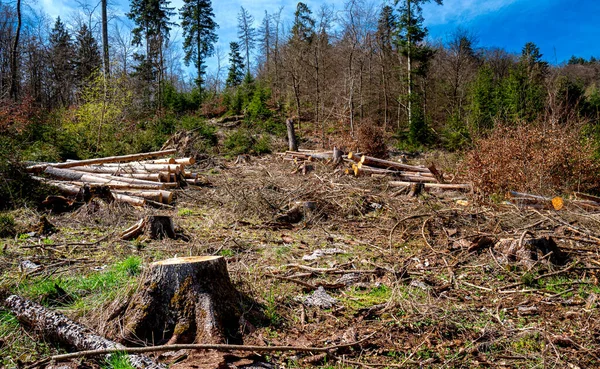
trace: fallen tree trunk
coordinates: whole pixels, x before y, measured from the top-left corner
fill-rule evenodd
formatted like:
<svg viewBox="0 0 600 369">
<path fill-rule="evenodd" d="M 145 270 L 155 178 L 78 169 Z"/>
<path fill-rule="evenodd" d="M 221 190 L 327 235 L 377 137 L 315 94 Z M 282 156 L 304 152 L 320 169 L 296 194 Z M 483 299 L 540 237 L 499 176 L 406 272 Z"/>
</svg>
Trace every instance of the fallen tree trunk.
<svg viewBox="0 0 600 369">
<path fill-rule="evenodd" d="M 169 149 L 160 151 L 127 155 L 83 160 L 60 163 L 41 164 L 27 167 L 27 171 L 37 173 L 44 171 L 49 166 L 57 168 L 69 168 L 77 166 L 82 166 L 94 164 L 108 163 L 123 162 L 127 162 L 145 159 L 155 157 L 160 157 L 176 153 L 176 149 Z"/>
<path fill-rule="evenodd" d="M 404 164 L 392 161 L 381 159 L 376 158 L 363 155 L 360 160 L 360 163 L 370 166 L 375 167 L 387 169 L 392 168 L 400 170 L 404 170 L 417 172 L 430 173 L 430 169 L 426 168 Z"/>
<path fill-rule="evenodd" d="M 81 167 L 75 167 L 68 169 L 80 172 L 92 173 L 97 175 L 104 174 L 148 180 L 153 181 L 168 181 L 169 176 L 169 172 L 160 171 L 156 172 L 150 172 L 142 168 L 120 167 L 98 166 L 85 166 Z"/>
<path fill-rule="evenodd" d="M 121 194 L 138 197 L 157 202 L 166 204 L 170 204 L 173 199 L 173 194 L 171 191 L 161 190 L 152 191 L 134 190 L 114 190 L 113 193 Z"/>
<path fill-rule="evenodd" d="M 71 320 L 62 314 L 48 309 L 40 305 L 16 295 L 12 295 L 5 300 L 4 306 L 14 314 L 20 322 L 32 328 L 51 340 L 57 341 L 72 347 L 79 351 L 86 350 L 119 349 L 125 349 L 125 346 L 109 340 L 97 334 L 88 328 Z M 129 363 L 135 368 L 144 369 L 166 369 L 166 366 L 155 362 L 147 356 L 135 354 L 129 354 Z M 111 355 L 105 355 L 107 360 Z"/>
<path fill-rule="evenodd" d="M 135 184 L 156 186 L 156 188 L 162 189 L 166 188 L 164 183 L 160 183 L 132 178 L 113 176 L 101 176 L 91 175 L 84 172 L 80 172 L 68 169 L 62 169 L 51 167 L 47 167 L 44 172 L 52 176 L 66 180 L 93 183 L 98 183 L 107 184 L 111 183 L 123 185 L 124 184 Z"/>
<path fill-rule="evenodd" d="M 136 342 L 145 341 L 149 342 L 156 341 L 172 344 L 197 342 L 202 343 L 218 343 L 227 341 L 228 333 L 237 332 L 240 314 L 238 294 L 229 278 L 225 260 L 219 256 L 195 256 L 169 259 L 153 263 L 143 282 L 133 297 L 124 314 L 124 340 Z"/>
<path fill-rule="evenodd" d="M 144 198 L 117 193 L 113 193 L 113 195 L 114 199 L 120 202 L 128 203 L 129 204 L 135 206 L 144 206 L 146 205 L 146 201 Z"/>
<path fill-rule="evenodd" d="M 132 163 L 127 163 L 123 164 L 117 163 L 112 163 L 104 164 L 103 167 L 110 168 L 118 168 L 127 171 L 127 170 L 149 172 L 166 172 L 178 174 L 182 172 L 184 165 L 180 164 L 148 164 L 137 162 Z"/>
<path fill-rule="evenodd" d="M 451 184 L 429 183 L 423 183 L 425 188 L 439 188 L 443 189 L 462 190 L 472 190 L 472 186 L 469 184 Z M 402 187 L 409 186 L 415 182 L 408 181 L 391 181 L 387 184 L 392 187 Z"/>
</svg>

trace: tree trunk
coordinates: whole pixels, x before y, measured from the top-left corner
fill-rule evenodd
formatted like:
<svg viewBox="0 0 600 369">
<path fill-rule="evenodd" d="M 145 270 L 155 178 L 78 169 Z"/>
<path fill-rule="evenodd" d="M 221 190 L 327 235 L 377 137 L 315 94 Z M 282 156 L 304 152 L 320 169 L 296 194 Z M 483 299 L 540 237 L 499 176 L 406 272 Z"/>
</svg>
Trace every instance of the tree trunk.
<svg viewBox="0 0 600 369">
<path fill-rule="evenodd" d="M 229 278 L 225 260 L 219 256 L 194 256 L 169 259 L 153 263 L 143 282 L 133 297 L 124 314 L 124 340 L 128 342 L 166 343 L 170 344 L 183 343 L 214 343 L 225 342 L 235 334 L 239 327 L 239 296 Z"/>
<path fill-rule="evenodd" d="M 411 26 L 411 0 L 406 0 L 407 4 L 408 25 L 407 36 L 408 45 L 407 56 L 408 85 L 408 98 L 407 105 L 408 123 L 410 128 L 412 124 L 412 61 L 411 59 L 412 43 L 410 30 Z"/>
<path fill-rule="evenodd" d="M 124 346 L 98 335 L 88 328 L 69 319 L 61 313 L 55 312 L 33 302 L 16 295 L 12 295 L 7 298 L 4 303 L 5 307 L 15 314 L 20 322 L 29 326 L 51 340 L 57 341 L 72 347 L 78 351 L 89 350 L 120 348 L 125 348 Z M 134 368 L 147 369 L 166 369 L 165 365 L 155 363 L 152 359 L 144 355 L 130 354 L 129 361 Z M 111 355 L 104 355 L 107 360 Z"/>
<path fill-rule="evenodd" d="M 360 158 L 360 162 L 364 165 L 387 169 L 388 168 L 392 168 L 402 170 L 412 171 L 417 172 L 430 173 L 429 169 L 421 167 L 409 165 L 387 160 L 380 159 L 364 155 Z"/>
<path fill-rule="evenodd" d="M 101 0 L 102 10 L 102 34 L 103 56 L 103 62 L 104 66 L 105 78 L 110 77 L 110 69 L 109 50 L 108 31 L 107 8 L 107 0 Z"/>
<path fill-rule="evenodd" d="M 293 119 L 289 118 L 287 120 L 286 118 L 286 123 L 288 139 L 289 147 L 289 151 L 298 151 L 298 146 L 296 138 Z"/>
<path fill-rule="evenodd" d="M 46 167 L 45 173 L 58 178 L 71 181 L 77 181 L 90 183 L 117 184 L 123 184 L 138 185 L 151 186 L 157 189 L 165 189 L 165 183 L 161 183 L 133 178 L 113 176 L 99 176 L 67 169 L 62 169 L 51 167 Z"/>
<path fill-rule="evenodd" d="M 26 168 L 28 172 L 33 172 L 38 173 L 43 171 L 46 167 L 50 166 L 58 168 L 70 168 L 72 167 L 106 163 L 128 162 L 150 158 L 165 156 L 176 153 L 177 149 L 169 149 L 160 151 L 119 156 L 99 158 L 75 161 L 60 163 L 42 164 L 31 166 Z"/>
<path fill-rule="evenodd" d="M 18 90 L 18 50 L 20 34 L 21 27 L 22 23 L 21 8 L 21 0 L 17 0 L 16 8 L 17 14 L 17 27 L 11 55 L 11 75 L 10 94 L 12 98 L 16 101 L 17 100 Z"/>
</svg>

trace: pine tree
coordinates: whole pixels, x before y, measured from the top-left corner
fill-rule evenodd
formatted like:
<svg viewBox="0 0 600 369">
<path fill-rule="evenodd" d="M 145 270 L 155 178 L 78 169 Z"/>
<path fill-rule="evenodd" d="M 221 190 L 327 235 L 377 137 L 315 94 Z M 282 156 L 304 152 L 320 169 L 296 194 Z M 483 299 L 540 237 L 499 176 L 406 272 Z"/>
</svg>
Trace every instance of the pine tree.
<svg viewBox="0 0 600 369">
<path fill-rule="evenodd" d="M 165 44 L 168 40 L 170 31 L 173 23 L 169 21 L 170 17 L 174 15 L 173 8 L 169 7 L 170 1 L 166 0 L 131 0 L 130 11 L 127 15 L 129 19 L 133 20 L 136 26 L 132 31 L 133 37 L 132 44 L 136 46 L 145 46 L 146 50 L 145 55 L 135 55 L 135 59 L 139 62 L 137 69 L 137 74 L 141 76 L 145 81 L 151 85 L 156 83 L 158 95 L 156 101 L 161 102 L 161 94 L 160 85 L 163 79 L 164 73 L 164 66 L 163 49 Z"/>
<path fill-rule="evenodd" d="M 240 44 L 242 52 L 244 52 L 246 56 L 246 63 L 247 73 L 250 73 L 250 54 L 255 46 L 257 34 L 256 28 L 254 26 L 254 19 L 252 15 L 242 6 L 240 12 L 238 15 L 238 36 L 240 39 Z"/>
<path fill-rule="evenodd" d="M 399 10 L 400 14 L 398 36 L 398 41 L 402 54 L 406 56 L 407 60 L 407 83 L 408 87 L 407 102 L 407 108 L 409 128 L 409 139 L 414 143 L 425 143 L 428 138 L 428 132 L 426 118 L 421 105 L 417 106 L 413 109 L 413 104 L 421 104 L 420 98 L 414 91 L 414 87 L 413 74 L 422 75 L 426 75 L 429 60 L 433 57 L 433 51 L 429 48 L 422 44 L 428 32 L 423 25 L 422 8 L 422 4 L 431 0 L 405 0 Z M 442 5 L 443 0 L 434 0 L 437 4 Z M 414 135 L 418 133 L 418 137 Z"/>
<path fill-rule="evenodd" d="M 244 78 L 244 62 L 240 52 L 240 45 L 236 42 L 231 42 L 230 46 L 229 65 L 230 63 L 228 77 L 226 81 L 226 87 L 230 88 L 239 86 L 242 82 Z"/>
<path fill-rule="evenodd" d="M 214 54 L 214 45 L 217 41 L 218 37 L 215 31 L 218 27 L 214 20 L 214 15 L 211 2 L 210 0 L 184 0 L 184 4 L 180 11 L 182 21 L 180 26 L 183 28 L 184 36 L 183 47 L 185 51 L 185 56 L 184 61 L 188 66 L 192 58 L 197 69 L 197 74 L 196 85 L 201 91 L 204 80 L 205 69 L 204 60 Z"/>
<path fill-rule="evenodd" d="M 74 66 L 75 68 L 75 75 L 79 83 L 82 84 L 92 75 L 92 73 L 99 69 L 101 65 L 101 59 L 100 50 L 97 42 L 94 38 L 90 30 L 85 23 L 84 23 L 76 35 L 76 43 L 75 47 L 76 51 Z"/>
<path fill-rule="evenodd" d="M 53 94 L 58 103 L 62 105 L 67 105 L 70 101 L 73 78 L 73 73 L 74 65 L 73 61 L 75 53 L 70 35 L 64 24 L 58 16 L 49 38 L 50 44 L 51 69 L 53 77 Z"/>
</svg>

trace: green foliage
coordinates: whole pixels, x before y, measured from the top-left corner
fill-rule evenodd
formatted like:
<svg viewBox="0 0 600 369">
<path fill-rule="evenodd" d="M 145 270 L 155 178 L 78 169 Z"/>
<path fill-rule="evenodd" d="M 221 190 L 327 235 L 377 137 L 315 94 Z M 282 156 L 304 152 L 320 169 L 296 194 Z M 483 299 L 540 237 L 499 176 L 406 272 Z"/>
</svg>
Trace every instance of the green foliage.
<svg viewBox="0 0 600 369">
<path fill-rule="evenodd" d="M 211 2 L 210 0 L 184 0 L 184 6 L 180 9 L 181 23 L 184 38 L 183 45 L 185 53 L 184 61 L 188 66 L 192 58 L 197 70 L 196 87 L 202 91 L 203 80 L 203 76 L 205 72 L 204 60 L 214 54 L 214 44 L 219 39 L 215 31 L 219 27 L 214 20 L 214 15 Z"/>
<path fill-rule="evenodd" d="M 479 133 L 493 128 L 494 122 L 494 118 L 498 115 L 499 107 L 498 95 L 500 91 L 497 81 L 495 81 L 493 72 L 491 68 L 488 64 L 484 64 L 478 71 L 477 76 L 471 88 L 470 95 L 471 128 L 474 132 Z"/>
<path fill-rule="evenodd" d="M 181 92 L 176 89 L 172 82 L 168 81 L 164 81 L 162 84 L 163 93 L 162 94 L 162 106 L 170 112 L 178 115 L 188 112 L 196 111 L 200 106 L 203 99 L 202 92 L 200 89 L 196 88 L 189 92 L 183 91 Z"/>
<path fill-rule="evenodd" d="M 16 225 L 13 216 L 7 213 L 0 213 L 0 238 L 9 237 L 13 237 L 16 233 Z"/>
<path fill-rule="evenodd" d="M 230 45 L 229 68 L 228 76 L 226 82 L 226 87 L 230 88 L 238 86 L 242 83 L 244 76 L 244 62 L 242 57 L 240 53 L 240 47 L 239 43 L 235 42 L 231 42 Z"/>
<path fill-rule="evenodd" d="M 106 156 L 125 153 L 127 148 L 123 146 L 122 138 L 123 134 L 123 125 L 126 109 L 132 102 L 132 91 L 126 87 L 125 76 L 106 81 L 106 88 L 104 77 L 98 72 L 90 81 L 87 87 L 81 91 L 81 98 L 82 102 L 74 111 L 63 111 L 63 126 L 65 133 L 77 138 L 77 147 L 75 151 L 80 158 L 88 158 L 94 156 Z"/>
<path fill-rule="evenodd" d="M 412 118 L 409 123 L 409 127 L 408 138 L 410 144 L 415 145 L 425 145 L 429 144 L 432 140 L 432 133 L 421 108 L 418 102 L 412 105 Z"/>
<path fill-rule="evenodd" d="M 455 151 L 466 148 L 471 142 L 469 132 L 465 123 L 461 120 L 455 115 L 454 115 L 449 118 L 449 120 L 446 125 L 445 125 L 441 134 L 442 143 L 445 148 L 450 151 Z"/>
<path fill-rule="evenodd" d="M 251 99 L 248 104 L 246 108 L 246 114 L 247 118 L 254 122 L 261 121 L 267 119 L 271 116 L 271 111 L 267 108 L 266 102 L 270 96 L 270 92 L 268 89 L 258 86 L 255 90 Z"/>
<path fill-rule="evenodd" d="M 225 139 L 224 144 L 228 156 L 234 156 L 244 154 L 257 154 L 257 155 L 269 153 L 271 152 L 271 144 L 269 136 L 263 135 L 257 139 L 253 137 L 249 130 L 241 128 L 232 133 Z"/>
<path fill-rule="evenodd" d="M 117 353 L 110 355 L 109 359 L 106 359 L 104 363 L 101 367 L 103 369 L 134 369 L 129 360 L 128 354 L 124 353 Z"/>
<path fill-rule="evenodd" d="M 178 210 L 178 216 L 190 216 L 194 214 L 193 210 L 186 208 L 182 208 Z"/>
<path fill-rule="evenodd" d="M 229 155 L 233 156 L 250 153 L 254 143 L 254 140 L 249 131 L 242 129 L 238 129 L 232 133 L 226 138 L 224 142 L 224 146 L 227 151 Z"/>
</svg>

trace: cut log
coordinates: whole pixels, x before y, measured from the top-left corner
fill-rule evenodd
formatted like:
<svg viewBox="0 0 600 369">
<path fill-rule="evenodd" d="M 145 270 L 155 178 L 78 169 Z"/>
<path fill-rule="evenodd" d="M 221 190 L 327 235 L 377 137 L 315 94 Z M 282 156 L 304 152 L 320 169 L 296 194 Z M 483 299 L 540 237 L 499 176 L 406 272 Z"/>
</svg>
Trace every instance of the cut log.
<svg viewBox="0 0 600 369">
<path fill-rule="evenodd" d="M 176 164 L 176 159 L 174 158 L 166 158 L 164 159 L 146 160 L 139 162 L 146 164 Z"/>
<path fill-rule="evenodd" d="M 140 197 L 145 199 L 154 201 L 166 204 L 170 204 L 173 199 L 173 192 L 164 190 L 149 191 L 131 190 L 114 190 L 113 193 L 120 193 L 126 195 Z"/>
<path fill-rule="evenodd" d="M 555 197 L 553 198 L 536 195 L 511 191 L 509 192 L 510 200 L 513 204 L 519 206 L 550 209 L 560 210 L 564 207 L 564 203 L 561 197 Z"/>
<path fill-rule="evenodd" d="M 171 344 L 198 343 L 218 343 L 228 341 L 238 331 L 240 314 L 238 294 L 230 280 L 224 258 L 220 256 L 194 256 L 169 259 L 153 263 L 138 290 L 134 295 L 124 314 L 124 341 L 141 343 L 140 341 Z"/>
<path fill-rule="evenodd" d="M 355 153 L 351 152 L 349 152 L 347 156 L 348 158 L 349 159 L 357 163 L 361 161 L 361 157 Z"/>
<path fill-rule="evenodd" d="M 16 295 L 12 295 L 5 300 L 4 306 L 14 314 L 20 322 L 40 333 L 52 341 L 62 343 L 79 351 L 117 348 L 115 349 L 125 348 L 125 346 L 107 339 L 97 334 L 88 328 L 71 320 L 62 314 L 48 309 L 36 303 Z M 128 356 L 130 364 L 135 368 L 144 369 L 166 369 L 166 365 L 158 364 L 148 357 L 144 355 L 134 354 Z M 110 355 L 105 355 L 105 359 L 109 359 Z"/>
<path fill-rule="evenodd" d="M 166 172 L 179 174 L 184 166 L 181 164 L 148 164 L 137 162 L 132 163 L 127 163 L 123 164 L 117 163 L 110 163 L 102 165 L 102 167 L 110 168 L 114 168 L 121 169 L 125 171 L 132 171 L 155 172 Z"/>
<path fill-rule="evenodd" d="M 44 172 L 52 176 L 70 181 L 75 181 L 91 183 L 101 183 L 106 184 L 111 183 L 123 185 L 124 184 L 134 184 L 158 186 L 154 188 L 164 189 L 166 184 L 143 180 L 139 179 L 113 176 L 103 176 L 91 175 L 84 172 L 80 172 L 68 169 L 62 169 L 51 167 L 47 167 Z"/>
<path fill-rule="evenodd" d="M 142 206 L 142 207 L 146 205 L 146 201 L 144 198 L 133 196 L 117 193 L 113 193 L 113 196 L 117 201 L 127 203 L 134 206 Z"/>
<path fill-rule="evenodd" d="M 289 149 L 291 151 L 298 151 L 298 146 L 296 138 L 293 119 L 289 118 L 286 121 L 287 133 L 288 137 Z"/>
<path fill-rule="evenodd" d="M 444 183 L 444 181 L 443 174 L 437 170 L 436 166 L 432 162 L 432 164 L 428 166 L 428 168 L 431 173 L 437 181 L 439 183 Z"/>
<path fill-rule="evenodd" d="M 174 239 L 176 236 L 173 223 L 172 218 L 168 216 L 161 216 L 155 215 L 153 216 L 147 216 L 141 219 L 133 226 L 127 229 L 122 233 L 121 238 L 124 240 L 129 240 L 137 237 L 143 234 L 147 234 L 152 239 L 161 239 L 166 237 Z"/>
<path fill-rule="evenodd" d="M 362 164 L 374 167 L 386 169 L 392 168 L 400 170 L 404 170 L 418 172 L 430 173 L 429 169 L 422 167 L 409 165 L 387 160 L 375 158 L 369 156 L 363 155 L 360 160 Z"/>
<path fill-rule="evenodd" d="M 451 184 L 429 183 L 424 183 L 424 188 L 436 188 L 452 190 L 472 190 L 472 186 L 469 184 Z M 387 184 L 392 187 L 402 187 L 409 186 L 414 182 L 406 181 L 391 181 Z"/>
<path fill-rule="evenodd" d="M 77 166 L 81 166 L 104 163 L 127 162 L 146 159 L 149 158 L 165 156 L 176 153 L 176 149 L 172 149 L 168 150 L 164 150 L 155 152 L 142 153 L 120 156 L 90 159 L 60 163 L 41 164 L 27 167 L 27 171 L 37 173 L 44 171 L 49 166 L 57 168 L 68 168 Z"/>
</svg>

